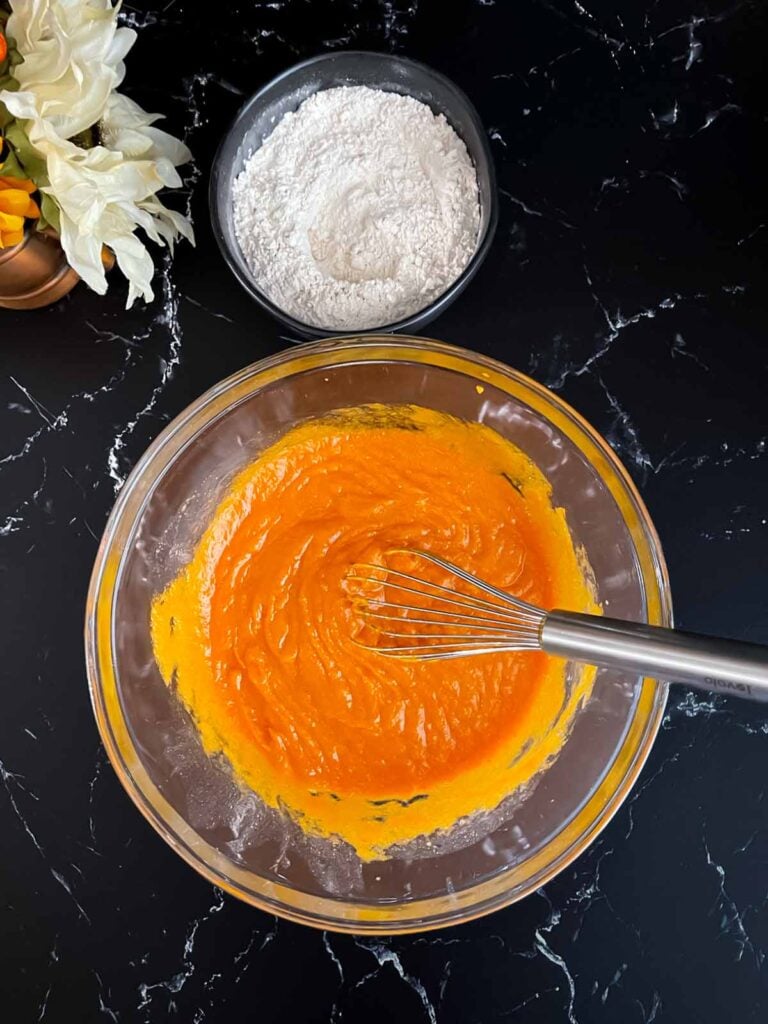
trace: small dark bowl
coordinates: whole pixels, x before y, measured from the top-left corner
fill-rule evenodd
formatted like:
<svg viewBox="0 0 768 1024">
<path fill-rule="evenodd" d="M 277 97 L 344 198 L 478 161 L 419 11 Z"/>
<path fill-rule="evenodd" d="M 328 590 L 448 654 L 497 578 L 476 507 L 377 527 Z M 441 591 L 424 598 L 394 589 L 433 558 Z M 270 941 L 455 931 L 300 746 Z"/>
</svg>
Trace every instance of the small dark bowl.
<svg viewBox="0 0 768 1024">
<path fill-rule="evenodd" d="M 477 113 L 465 94 L 447 78 L 419 62 L 397 56 L 363 51 L 345 51 L 315 57 L 291 67 L 264 86 L 243 106 L 222 142 L 213 163 L 209 189 L 209 202 L 214 233 L 227 264 L 248 294 L 291 331 L 306 338 L 338 337 L 338 330 L 321 328 L 298 321 L 276 306 L 260 289 L 243 256 L 234 231 L 232 186 L 252 152 L 259 148 L 285 114 L 294 110 L 313 93 L 338 86 L 359 85 L 409 95 L 426 104 L 437 113 L 442 113 L 466 145 L 477 174 L 480 202 L 480 227 L 475 252 L 464 271 L 440 296 L 421 311 L 401 321 L 353 333 L 412 331 L 421 329 L 446 309 L 464 289 L 475 274 L 488 252 L 498 220 L 498 199 L 493 162 L 485 131 Z"/>
</svg>

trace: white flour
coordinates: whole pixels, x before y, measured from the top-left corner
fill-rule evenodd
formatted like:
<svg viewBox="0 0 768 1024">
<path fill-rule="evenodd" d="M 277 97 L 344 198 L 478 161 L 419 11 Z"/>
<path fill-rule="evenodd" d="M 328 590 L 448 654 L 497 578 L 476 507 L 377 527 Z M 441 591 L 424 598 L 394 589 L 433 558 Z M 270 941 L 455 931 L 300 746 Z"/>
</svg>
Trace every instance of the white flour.
<svg viewBox="0 0 768 1024">
<path fill-rule="evenodd" d="M 414 98 L 363 87 L 340 87 L 314 94 L 293 113 L 286 114 L 262 146 L 252 154 L 234 184 L 234 221 L 237 238 L 257 284 L 278 307 L 304 323 L 330 329 L 351 330 L 384 326 L 418 312 L 444 291 L 460 274 L 474 254 L 480 219 L 476 174 L 465 145 L 445 119 Z"/>
</svg>

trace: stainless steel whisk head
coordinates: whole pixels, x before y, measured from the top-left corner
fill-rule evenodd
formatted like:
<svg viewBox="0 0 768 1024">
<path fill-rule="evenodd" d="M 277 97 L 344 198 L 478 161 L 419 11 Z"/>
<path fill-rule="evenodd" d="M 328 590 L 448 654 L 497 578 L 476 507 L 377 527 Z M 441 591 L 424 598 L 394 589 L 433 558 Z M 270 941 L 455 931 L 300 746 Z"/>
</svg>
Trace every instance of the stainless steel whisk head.
<svg viewBox="0 0 768 1024">
<path fill-rule="evenodd" d="M 437 556 L 421 551 L 403 549 L 390 552 L 415 557 L 440 568 L 494 600 L 489 600 L 385 566 L 363 563 L 356 564 L 347 576 L 348 590 L 360 619 L 376 631 L 377 638 L 397 641 L 393 644 L 361 644 L 364 648 L 394 657 L 423 661 L 438 660 L 497 652 L 541 649 L 540 630 L 546 612 L 480 580 Z"/>
<path fill-rule="evenodd" d="M 713 638 L 590 614 L 558 610 L 546 611 L 501 590 L 431 553 L 401 548 L 390 553 L 418 558 L 448 573 L 458 582 L 456 587 L 429 581 L 409 572 L 374 564 L 356 564 L 346 576 L 346 588 L 361 622 L 372 629 L 375 642 L 354 641 L 361 646 L 384 656 L 421 661 L 432 661 L 512 651 L 542 651 L 573 660 L 659 678 L 685 682 L 712 692 L 727 692 L 768 702 L 768 646 Z"/>
</svg>

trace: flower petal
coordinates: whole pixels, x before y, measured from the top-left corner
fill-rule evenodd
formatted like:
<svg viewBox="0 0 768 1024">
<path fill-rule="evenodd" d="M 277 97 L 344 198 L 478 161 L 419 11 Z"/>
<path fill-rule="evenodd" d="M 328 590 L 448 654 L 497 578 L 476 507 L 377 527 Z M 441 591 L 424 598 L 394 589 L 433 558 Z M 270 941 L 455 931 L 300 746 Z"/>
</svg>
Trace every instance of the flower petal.
<svg viewBox="0 0 768 1024">
<path fill-rule="evenodd" d="M 133 235 L 124 235 L 116 238 L 107 238 L 106 242 L 114 252 L 118 265 L 129 281 L 129 291 L 127 303 L 127 309 L 131 306 L 136 297 L 141 295 L 147 303 L 155 297 L 150 283 L 154 273 L 154 267 L 151 257 L 143 244 Z"/>
<path fill-rule="evenodd" d="M 147 113 L 136 103 L 128 97 L 118 93 L 113 93 L 108 102 L 100 125 L 103 141 L 109 148 L 122 151 L 126 156 L 139 156 L 150 159 L 167 158 L 174 166 L 189 162 L 193 156 L 185 144 L 168 133 L 152 126 L 154 122 L 160 119 L 161 115 Z"/>
<path fill-rule="evenodd" d="M 62 139 L 70 138 L 98 122 L 113 90 L 122 82 L 125 72 L 123 59 L 137 38 L 134 30 L 118 27 L 119 4 L 113 7 L 110 0 L 90 0 L 86 2 L 67 0 L 27 0 L 12 4 L 13 12 L 8 22 L 8 32 L 14 39 L 23 61 L 13 69 L 22 92 L 34 96 L 35 114 L 49 120 Z M 32 114 L 11 112 L 18 117 L 32 118 Z"/>
<path fill-rule="evenodd" d="M 0 190 L 7 188 L 14 189 L 21 189 L 30 194 L 37 191 L 37 185 L 32 181 L 28 179 L 5 176 L 0 176 Z"/>
<path fill-rule="evenodd" d="M 24 234 L 23 230 L 13 231 L 8 231 L 0 229 L 0 248 L 9 248 L 20 243 L 23 240 Z"/>
<path fill-rule="evenodd" d="M 69 263 L 84 281 L 99 294 L 104 295 L 107 290 L 107 282 L 101 258 L 101 241 L 92 235 L 81 234 L 77 224 L 61 209 L 61 242 Z"/>
<path fill-rule="evenodd" d="M 0 230 L 16 232 L 21 230 L 23 233 L 24 223 L 24 217 L 10 212 L 6 212 L 0 209 Z"/>
<path fill-rule="evenodd" d="M 0 189 L 0 211 L 22 217 L 30 217 L 39 216 L 39 211 L 27 192 L 21 189 L 11 188 Z"/>
</svg>

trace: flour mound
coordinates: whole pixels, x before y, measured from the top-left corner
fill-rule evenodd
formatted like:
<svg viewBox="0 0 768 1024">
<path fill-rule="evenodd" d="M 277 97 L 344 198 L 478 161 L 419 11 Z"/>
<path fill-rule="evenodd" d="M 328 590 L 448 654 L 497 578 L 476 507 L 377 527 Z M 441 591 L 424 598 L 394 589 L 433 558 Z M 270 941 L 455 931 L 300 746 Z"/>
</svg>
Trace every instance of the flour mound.
<svg viewBox="0 0 768 1024">
<path fill-rule="evenodd" d="M 260 148 L 251 155 L 233 187 L 235 232 L 241 248 L 258 286 L 277 306 L 301 322 L 322 328 L 346 331 L 386 326 L 424 309 L 459 277 L 475 252 L 480 219 L 476 172 L 464 143 L 445 119 L 414 98 L 364 87 L 339 87 L 316 93 L 282 119 Z"/>
</svg>

